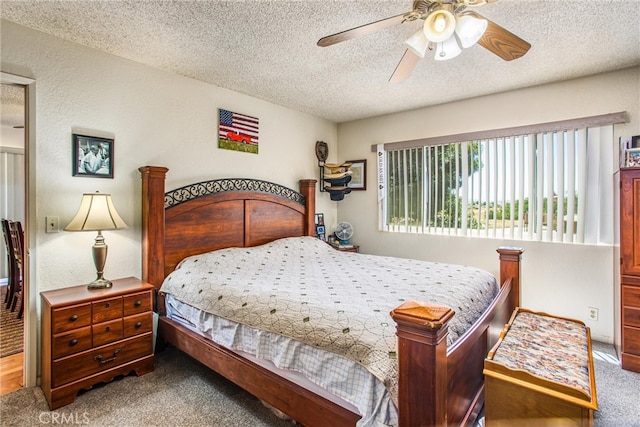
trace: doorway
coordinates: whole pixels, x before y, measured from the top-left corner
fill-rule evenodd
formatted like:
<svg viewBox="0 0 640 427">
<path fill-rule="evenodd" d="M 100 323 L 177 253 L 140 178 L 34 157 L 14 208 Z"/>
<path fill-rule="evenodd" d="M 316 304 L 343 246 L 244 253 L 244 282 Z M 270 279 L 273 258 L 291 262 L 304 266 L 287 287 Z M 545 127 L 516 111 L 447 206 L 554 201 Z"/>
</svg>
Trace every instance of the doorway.
<svg viewBox="0 0 640 427">
<path fill-rule="evenodd" d="M 30 289 L 29 229 L 32 224 L 29 207 L 29 170 L 29 148 L 33 146 L 35 123 L 31 107 L 35 107 L 35 80 L 1 72 L 1 107 L 0 122 L 1 126 L 0 143 L 0 217 L 18 222 L 23 231 L 22 236 L 24 254 L 21 275 L 21 294 L 15 300 L 15 305 L 5 303 L 4 292 L 0 301 L 2 312 L 10 322 L 3 320 L 1 333 L 3 340 L 10 334 L 11 347 L 0 349 L 0 375 L 1 393 L 7 392 L 6 387 L 15 389 L 25 386 L 32 386 L 36 384 L 37 362 L 34 356 L 37 352 L 37 316 L 35 312 L 35 298 Z M 8 280 L 8 258 L 6 241 L 0 244 L 0 285 L 5 285 L 3 278 Z M 20 327 L 15 327 L 18 320 Z M 3 292 L 8 289 L 2 286 Z"/>
</svg>

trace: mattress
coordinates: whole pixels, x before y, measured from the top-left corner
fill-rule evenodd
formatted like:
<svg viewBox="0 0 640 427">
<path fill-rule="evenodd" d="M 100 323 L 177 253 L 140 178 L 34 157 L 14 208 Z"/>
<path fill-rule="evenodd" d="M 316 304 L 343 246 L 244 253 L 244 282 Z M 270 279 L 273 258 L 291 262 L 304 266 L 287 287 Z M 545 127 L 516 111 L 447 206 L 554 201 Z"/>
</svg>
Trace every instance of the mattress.
<svg viewBox="0 0 640 427">
<path fill-rule="evenodd" d="M 356 426 L 361 427 L 396 426 L 398 417 L 396 407 L 388 391 L 380 381 L 359 364 L 345 357 L 316 348 L 280 335 L 260 330 L 216 316 L 177 300 L 169 294 L 165 300 L 166 316 L 182 325 L 256 363 L 351 411 L 363 415 Z"/>
<path fill-rule="evenodd" d="M 285 348 L 292 348 L 292 341 L 320 350 L 330 359 L 346 359 L 363 368 L 383 386 L 393 403 L 397 401 L 397 342 L 394 323 L 389 312 L 409 299 L 449 306 L 457 313 L 449 323 L 448 345 L 452 345 L 484 312 L 498 292 L 497 279 L 487 272 L 473 267 L 337 251 L 314 237 L 297 237 L 278 240 L 261 246 L 246 248 L 230 248 L 187 257 L 165 280 L 160 291 L 192 308 L 269 335 L 269 340 L 276 341 L 283 336 Z M 243 340 L 235 338 L 230 347 L 245 351 Z M 278 351 L 279 357 L 297 358 L 296 352 Z M 248 350 L 258 352 L 253 343 Z M 361 410 L 361 402 L 351 402 Z M 234 335 L 243 337 L 243 332 Z"/>
</svg>

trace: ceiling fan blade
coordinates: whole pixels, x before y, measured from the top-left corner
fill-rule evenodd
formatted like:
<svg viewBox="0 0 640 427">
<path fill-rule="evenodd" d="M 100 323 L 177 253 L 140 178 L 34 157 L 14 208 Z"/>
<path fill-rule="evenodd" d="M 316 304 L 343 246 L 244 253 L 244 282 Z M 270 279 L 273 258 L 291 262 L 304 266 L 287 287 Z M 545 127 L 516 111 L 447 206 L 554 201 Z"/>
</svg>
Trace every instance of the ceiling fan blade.
<svg viewBox="0 0 640 427">
<path fill-rule="evenodd" d="M 410 76 L 416 65 L 421 58 L 409 49 L 407 49 L 401 59 L 388 82 L 395 83 L 400 83 L 406 80 Z"/>
<path fill-rule="evenodd" d="M 488 25 L 485 32 L 478 42 L 480 45 L 506 61 L 517 59 L 525 55 L 532 45 L 490 20 L 472 11 L 471 14 L 478 18 L 488 20 Z"/>
<path fill-rule="evenodd" d="M 325 47 L 330 46 L 345 41 L 361 37 L 388 27 L 400 24 L 405 20 L 406 13 L 391 17 L 367 24 L 354 28 L 331 35 L 321 38 L 317 43 L 318 46 Z"/>
</svg>

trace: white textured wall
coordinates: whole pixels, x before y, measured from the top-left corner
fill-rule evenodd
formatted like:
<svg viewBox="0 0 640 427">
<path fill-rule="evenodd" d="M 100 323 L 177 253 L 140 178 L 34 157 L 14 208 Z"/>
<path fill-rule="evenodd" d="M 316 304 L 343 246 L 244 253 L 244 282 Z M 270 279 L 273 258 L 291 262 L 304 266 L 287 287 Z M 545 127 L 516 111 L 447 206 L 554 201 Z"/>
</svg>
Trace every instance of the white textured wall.
<svg viewBox="0 0 640 427">
<path fill-rule="evenodd" d="M 130 229 L 103 233 L 110 250 L 104 274 L 108 279 L 141 274 L 140 185 L 138 167 L 145 165 L 165 166 L 169 168 L 167 188 L 171 189 L 196 181 L 226 177 L 247 177 L 268 180 L 296 188 L 299 178 L 318 178 L 318 169 L 314 151 L 315 142 L 320 139 L 328 143 L 330 161 L 337 158 L 337 129 L 334 123 L 272 104 L 261 100 L 139 64 L 2 21 L 1 36 L 1 66 L 3 72 L 36 79 L 36 124 L 35 147 L 35 171 L 31 189 L 35 194 L 28 231 L 31 235 L 31 293 L 36 295 L 44 290 L 86 283 L 96 278 L 91 253 L 95 233 L 68 233 L 45 234 L 45 216 L 59 216 L 61 227 L 67 224 L 78 208 L 82 193 L 96 191 L 111 193 L 116 207 Z M 72 177 L 72 131 L 92 132 L 98 136 L 111 135 L 115 138 L 115 178 Z M 257 156 L 217 148 L 218 107 L 257 117 L 260 121 L 260 152 Z M 323 192 L 318 196 L 317 211 L 324 212 L 327 224 L 336 223 L 337 205 Z"/>
<path fill-rule="evenodd" d="M 616 281 L 614 266 L 616 262 L 614 247 L 610 245 L 575 245 L 512 241 L 492 239 L 399 234 L 378 231 L 375 154 L 370 151 L 371 144 L 384 143 L 562 120 L 625 111 L 629 113 L 630 123 L 615 126 L 616 141 L 620 135 L 640 135 L 640 67 L 564 82 L 519 90 L 338 125 L 339 157 L 343 159 L 368 158 L 368 191 L 354 192 L 339 204 L 339 219 L 351 222 L 355 227 L 354 242 L 360 245 L 363 252 L 474 265 L 498 274 L 498 263 L 495 249 L 502 245 L 516 245 L 524 248 L 522 302 L 524 307 L 583 320 L 590 326 L 595 339 L 612 343 L 614 335 L 614 288 Z M 587 307 L 599 307 L 599 319 L 596 323 L 587 319 Z M 614 160 L 618 158 L 617 145 L 612 148 Z M 611 201 L 611 218 L 618 213 Z M 615 230 L 612 222 L 608 235 L 614 235 Z M 610 176 L 610 185 L 614 186 L 614 177 Z"/>
<path fill-rule="evenodd" d="M 112 194 L 115 205 L 130 228 L 124 231 L 104 232 L 110 250 L 104 276 L 111 278 L 140 274 L 140 188 L 138 166 L 158 165 L 169 167 L 167 188 L 175 188 L 195 181 L 224 177 L 248 177 L 269 180 L 296 188 L 299 178 L 317 178 L 318 171 L 314 151 L 315 142 L 322 139 L 330 145 L 330 155 L 336 156 L 336 124 L 244 95 L 145 66 L 2 21 L 2 71 L 36 79 L 37 106 L 36 149 L 36 228 L 30 231 L 36 233 L 36 282 L 38 291 L 77 284 L 92 280 L 95 275 L 90 250 L 94 237 L 93 233 L 44 234 L 44 217 L 51 215 L 59 216 L 61 225 L 65 225 L 75 213 L 83 192 L 99 191 Z M 71 145 L 73 131 L 101 136 L 112 135 L 115 139 L 115 179 L 73 177 L 71 173 Z M 255 155 L 217 149 L 218 108 L 222 108 L 260 118 L 260 153 Z M 318 201 L 318 211 L 323 211 L 329 220 L 335 222 L 336 206 L 321 194 Z"/>
</svg>

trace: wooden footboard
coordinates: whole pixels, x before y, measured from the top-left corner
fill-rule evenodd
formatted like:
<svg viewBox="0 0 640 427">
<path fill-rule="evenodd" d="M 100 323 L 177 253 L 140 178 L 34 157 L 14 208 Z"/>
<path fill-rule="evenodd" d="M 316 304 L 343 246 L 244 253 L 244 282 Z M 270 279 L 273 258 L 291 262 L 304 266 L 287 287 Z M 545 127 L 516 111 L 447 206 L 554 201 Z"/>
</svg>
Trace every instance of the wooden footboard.
<svg viewBox="0 0 640 427">
<path fill-rule="evenodd" d="M 142 176 L 142 195 L 143 279 L 159 289 L 164 279 L 183 257 L 210 250 L 233 246 L 252 246 L 284 237 L 313 235 L 315 207 L 315 180 L 300 180 L 300 192 L 292 195 L 275 184 L 265 183 L 256 190 L 252 183 L 246 187 L 234 181 L 232 185 L 211 181 L 187 187 L 165 194 L 166 168 L 148 166 L 140 168 Z M 399 371 L 398 407 L 401 426 L 462 425 L 473 422 L 483 402 L 483 361 L 519 301 L 520 271 L 520 248 L 500 248 L 500 293 L 490 308 L 452 348 L 447 349 L 448 322 L 455 314 L 449 307 L 407 302 L 390 313 L 397 324 Z M 158 336 L 195 358 L 248 391 L 305 425 L 332 426 L 355 425 L 360 416 L 279 376 L 239 355 L 208 340 L 163 316 L 164 310 L 162 298 L 158 302 L 159 321 Z M 268 194 L 272 186 L 276 187 L 278 195 Z M 176 197 L 188 201 L 173 204 Z M 212 186 L 216 191 L 208 193 Z"/>
<path fill-rule="evenodd" d="M 499 248 L 501 267 L 501 286 L 499 294 L 490 307 L 471 329 L 458 340 L 452 348 L 447 349 L 448 322 L 454 315 L 453 309 L 447 307 L 410 301 L 405 303 L 391 312 L 392 317 L 397 324 L 399 371 L 399 383 L 398 406 L 400 426 L 414 426 L 469 425 L 475 422 L 484 401 L 484 378 L 482 373 L 484 360 L 489 350 L 498 339 L 500 332 L 509 319 L 519 300 L 520 256 L 521 248 Z"/>
</svg>

